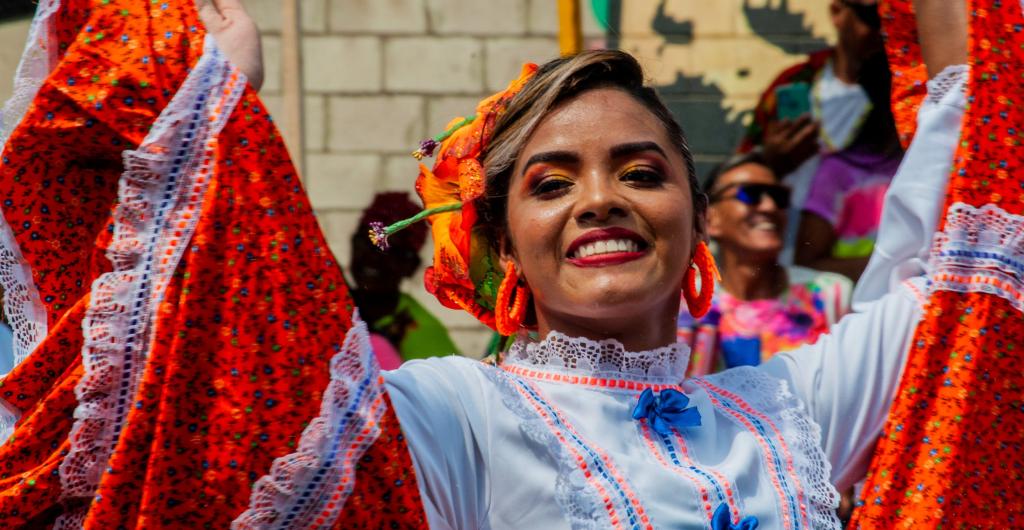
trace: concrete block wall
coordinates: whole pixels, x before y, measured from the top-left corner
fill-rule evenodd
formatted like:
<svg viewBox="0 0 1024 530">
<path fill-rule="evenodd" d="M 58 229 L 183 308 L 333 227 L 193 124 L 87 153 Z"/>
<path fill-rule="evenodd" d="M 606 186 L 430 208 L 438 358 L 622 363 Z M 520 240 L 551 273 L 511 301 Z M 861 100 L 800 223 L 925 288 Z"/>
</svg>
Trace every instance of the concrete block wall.
<svg viewBox="0 0 1024 530">
<path fill-rule="evenodd" d="M 305 182 L 322 227 L 341 263 L 348 265 L 350 238 L 360 213 L 377 191 L 411 190 L 418 169 L 410 154 L 421 138 L 438 133 L 453 116 L 470 113 L 480 98 L 507 85 L 525 61 L 542 62 L 558 55 L 556 0 L 301 0 L 301 53 L 303 72 L 304 153 L 291 153 L 304 158 Z M 765 85 L 784 67 L 799 61 L 803 52 L 823 46 L 832 38 L 827 1 L 804 0 L 581 0 L 587 47 L 618 46 L 637 55 L 690 135 L 702 172 L 732 151 L 748 111 Z M 272 113 L 281 115 L 281 6 L 279 0 L 243 0 L 262 30 L 267 79 L 261 94 Z M 418 274 L 405 287 L 447 324 L 461 351 L 478 356 L 490 335 L 468 315 L 441 307 L 423 288 Z M 0 21 L 0 98 L 6 99 L 28 27 L 28 19 Z M 423 261 L 429 262 L 430 244 L 426 247 Z M 597 12 L 608 26 L 597 23 Z"/>
<path fill-rule="evenodd" d="M 410 154 L 422 138 L 436 134 L 454 117 L 471 113 L 479 99 L 503 87 L 518 74 L 523 62 L 543 62 L 558 55 L 556 3 L 552 0 L 301 0 L 304 103 L 305 183 L 323 228 L 338 259 L 347 267 L 351 236 L 361 212 L 377 191 L 411 190 L 419 169 Z M 262 94 L 272 112 L 280 112 L 280 4 L 278 0 L 244 0 L 262 31 L 268 78 Z M 468 315 L 442 307 L 422 288 L 422 275 L 417 274 L 404 287 L 446 323 L 462 353 L 480 355 L 490 337 L 489 332 Z M 586 33 L 590 42 L 604 44 L 603 33 L 588 11 Z M 422 257 L 429 264 L 431 250 L 429 243 Z"/>
</svg>

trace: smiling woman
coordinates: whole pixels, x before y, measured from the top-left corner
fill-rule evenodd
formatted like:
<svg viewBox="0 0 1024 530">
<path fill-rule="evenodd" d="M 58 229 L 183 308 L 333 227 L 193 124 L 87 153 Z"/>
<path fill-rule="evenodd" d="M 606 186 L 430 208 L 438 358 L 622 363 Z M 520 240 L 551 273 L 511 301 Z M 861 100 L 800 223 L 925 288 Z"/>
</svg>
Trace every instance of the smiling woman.
<svg viewBox="0 0 1024 530">
<path fill-rule="evenodd" d="M 415 157 L 437 156 L 432 168 L 421 166 L 417 187 L 426 209 L 410 220 L 372 228 L 372 239 L 385 248 L 388 236 L 422 217 L 430 220 L 436 249 L 425 279 L 428 290 L 449 307 L 463 309 L 515 340 L 493 365 L 457 357 L 412 361 L 393 371 L 379 373 L 363 325 L 357 323 L 332 362 L 332 384 L 294 454 L 281 458 L 255 486 L 250 509 L 235 521 L 235 528 L 375 527 L 510 528 L 838 528 L 836 486 L 844 488 L 861 478 L 895 389 L 911 332 L 922 312 L 918 292 L 927 268 L 901 267 L 906 283 L 890 282 L 890 291 L 810 346 L 776 356 L 758 367 L 741 367 L 703 378 L 685 378 L 690 349 L 674 340 L 681 290 L 692 314 L 704 312 L 717 272 L 705 246 L 705 197 L 697 190 L 691 157 L 681 129 L 664 108 L 633 56 L 617 51 L 591 51 L 525 69 L 507 89 L 481 102 L 472 116 L 455 118 L 443 134 L 423 142 Z M 952 156 L 956 130 L 922 127 L 914 143 L 924 159 Z M 933 92 L 937 104 L 924 107 L 922 117 L 958 118 L 964 96 L 956 77 Z M 897 178 L 942 180 L 945 173 L 908 167 Z M 779 190 L 748 187 L 744 193 L 776 199 Z M 939 185 L 926 204 L 942 200 Z M 935 222 L 915 210 L 925 227 Z M 930 236 L 915 242 L 928 249 Z"/>
<path fill-rule="evenodd" d="M 537 328 L 542 336 L 555 329 L 572 336 L 597 336 L 616 339 L 632 350 L 646 350 L 669 343 L 674 335 L 679 289 L 665 289 L 666 285 L 682 286 L 686 261 L 703 237 L 700 223 L 706 203 L 696 184 L 692 158 L 681 130 L 652 89 L 642 86 L 643 72 L 633 58 L 620 52 L 601 51 L 553 61 L 539 70 L 535 78 L 509 106 L 483 159 L 489 180 L 483 211 L 491 226 L 489 236 L 505 268 L 514 267 L 532 291 Z"/>
</svg>

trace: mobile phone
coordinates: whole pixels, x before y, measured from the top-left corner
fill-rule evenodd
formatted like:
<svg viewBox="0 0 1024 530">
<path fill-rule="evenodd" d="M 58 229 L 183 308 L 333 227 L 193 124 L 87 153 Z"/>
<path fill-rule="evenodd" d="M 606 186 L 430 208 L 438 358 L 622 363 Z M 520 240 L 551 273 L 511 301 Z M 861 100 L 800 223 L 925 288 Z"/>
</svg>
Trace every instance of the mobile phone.
<svg viewBox="0 0 1024 530">
<path fill-rule="evenodd" d="M 789 119 L 794 120 L 802 116 L 811 112 L 810 99 L 810 87 L 808 83 L 801 82 L 778 86 L 775 90 L 776 102 L 776 117 L 781 120 Z"/>
</svg>

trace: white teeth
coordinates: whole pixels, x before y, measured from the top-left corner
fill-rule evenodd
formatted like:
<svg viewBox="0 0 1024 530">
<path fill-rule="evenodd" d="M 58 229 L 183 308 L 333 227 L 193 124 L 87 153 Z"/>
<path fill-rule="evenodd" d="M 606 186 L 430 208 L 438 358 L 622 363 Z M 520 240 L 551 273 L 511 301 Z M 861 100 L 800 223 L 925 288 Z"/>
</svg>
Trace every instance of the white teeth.
<svg viewBox="0 0 1024 530">
<path fill-rule="evenodd" d="M 639 252 L 639 245 L 635 241 L 623 239 L 617 240 L 606 240 L 598 241 L 581 246 L 575 252 L 573 257 L 578 258 L 584 258 L 596 255 L 620 252 Z"/>
<path fill-rule="evenodd" d="M 776 230 L 777 226 L 775 223 L 766 221 L 764 222 L 759 222 L 754 225 L 754 229 L 769 230 Z"/>
</svg>

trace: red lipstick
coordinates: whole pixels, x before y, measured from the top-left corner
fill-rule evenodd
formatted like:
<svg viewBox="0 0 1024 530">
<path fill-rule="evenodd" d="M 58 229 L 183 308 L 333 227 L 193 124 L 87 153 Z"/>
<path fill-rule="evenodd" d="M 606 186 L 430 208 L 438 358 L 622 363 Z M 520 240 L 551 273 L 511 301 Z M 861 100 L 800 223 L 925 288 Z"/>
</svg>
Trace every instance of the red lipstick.
<svg viewBox="0 0 1024 530">
<path fill-rule="evenodd" d="M 638 259 L 648 253 L 650 246 L 645 239 L 635 232 L 621 227 L 608 227 L 589 231 L 574 240 L 570 245 L 566 254 L 567 260 L 574 265 L 582 267 L 601 267 L 619 264 Z M 606 252 L 585 257 L 574 257 L 579 249 L 586 245 L 600 241 L 610 241 L 613 240 L 627 240 L 636 243 L 638 251 L 618 251 Z"/>
</svg>

